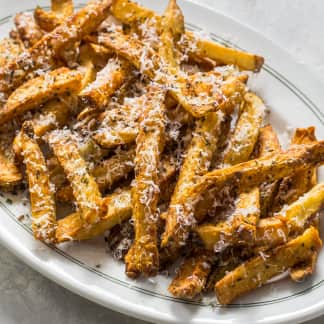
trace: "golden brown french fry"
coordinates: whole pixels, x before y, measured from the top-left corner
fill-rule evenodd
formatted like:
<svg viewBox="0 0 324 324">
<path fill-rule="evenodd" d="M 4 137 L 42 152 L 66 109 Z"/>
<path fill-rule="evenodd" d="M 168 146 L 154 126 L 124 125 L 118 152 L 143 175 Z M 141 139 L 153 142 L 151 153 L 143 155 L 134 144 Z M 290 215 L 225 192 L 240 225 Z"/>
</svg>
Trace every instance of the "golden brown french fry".
<svg viewBox="0 0 324 324">
<path fill-rule="evenodd" d="M 179 268 L 177 273 L 170 284 L 168 288 L 169 292 L 176 297 L 181 298 L 191 299 L 201 293 L 204 288 L 213 263 L 214 255 L 205 251 L 199 251 L 193 256 L 185 259 Z"/>
<path fill-rule="evenodd" d="M 100 191 L 102 192 L 110 188 L 113 184 L 122 179 L 126 177 L 134 168 L 134 163 L 135 151 L 132 147 L 131 149 L 123 151 L 121 150 L 116 152 L 116 154 L 110 158 L 101 162 L 100 164 L 90 171 L 95 180 L 98 185 Z M 71 202 L 74 200 L 72 188 L 67 185 L 57 190 L 56 197 L 59 201 L 64 202 Z"/>
<path fill-rule="evenodd" d="M 114 226 L 130 218 L 132 213 L 132 208 L 131 191 L 128 187 L 117 191 L 113 194 L 103 198 L 105 207 L 107 205 L 108 210 L 98 223 L 85 226 L 79 214 L 75 213 L 63 219 L 58 221 L 58 225 L 56 235 L 57 242 L 60 243 L 69 240 L 83 240 L 90 239 L 103 234 Z M 170 186 L 171 181 L 176 172 L 176 169 L 174 164 L 166 158 L 162 163 L 159 173 L 159 185 L 161 192 L 160 202 L 168 200 L 168 189 Z"/>
<path fill-rule="evenodd" d="M 162 237 L 161 248 L 172 249 L 167 253 L 173 257 L 177 257 L 177 252 L 182 245 L 177 243 L 173 236 L 174 232 L 174 227 L 177 221 L 177 219 L 182 213 L 181 208 L 179 211 L 179 200 L 182 196 L 197 180 L 201 176 L 207 173 L 214 153 L 217 147 L 218 136 L 220 136 L 221 126 L 224 116 L 222 111 L 210 113 L 206 116 L 198 120 L 196 124 L 192 139 L 185 157 L 174 192 L 172 196 L 166 218 L 166 227 Z M 195 222 L 194 216 L 192 215 L 185 221 L 190 222 Z M 186 241 L 186 236 L 178 239 L 179 242 Z M 176 233 L 182 234 L 180 230 Z M 170 240 L 173 243 L 170 245 Z"/>
<path fill-rule="evenodd" d="M 180 44 L 180 48 L 185 47 L 193 49 L 193 54 L 201 58 L 207 57 L 227 65 L 238 65 L 243 70 L 259 71 L 263 65 L 264 59 L 257 55 L 241 51 L 223 46 L 215 42 L 201 39 L 194 34 L 187 31 Z M 143 7 L 136 3 L 128 0 L 116 0 L 112 6 L 111 11 L 114 16 L 122 22 L 129 25 L 140 25 L 147 19 L 155 19 L 156 23 L 160 24 L 161 17 L 154 12 L 148 9 Z"/>
<path fill-rule="evenodd" d="M 30 48 L 31 47 L 35 44 L 42 38 L 43 34 L 43 33 L 39 27 L 36 23 L 33 17 L 33 14 L 29 12 L 22 12 L 24 13 L 19 13 L 15 15 L 14 22 L 20 38 L 26 48 Z"/>
<path fill-rule="evenodd" d="M 84 89 L 83 89 L 79 95 L 82 101 L 86 103 L 96 107 L 101 108 L 105 107 L 108 103 L 110 98 L 114 93 L 125 81 L 127 77 L 130 72 L 130 66 L 126 60 L 116 58 L 114 59 L 110 59 L 104 69 L 101 70 L 97 75 L 95 81 L 91 83 Z"/>
<path fill-rule="evenodd" d="M 258 256 L 244 263 L 229 273 L 222 279 L 215 284 L 215 291 L 218 301 L 223 305 L 229 304 L 236 298 L 265 284 L 268 280 L 290 268 L 296 264 L 305 260 L 312 256 L 314 250 L 319 251 L 322 245 L 322 243 L 317 230 L 313 227 L 308 229 L 301 235 L 284 245 L 279 247 L 272 251 L 268 252 L 266 256 Z"/>
<path fill-rule="evenodd" d="M 15 161 L 14 151 L 13 148 L 14 135 L 11 131 L 10 133 L 1 134 L 0 137 L 0 185 L 1 189 L 11 188 L 13 186 L 19 183 L 23 178 L 21 173 Z M 18 148 L 18 154 L 20 151 Z"/>
<path fill-rule="evenodd" d="M 259 136 L 257 151 L 257 156 L 264 156 L 269 155 L 281 152 L 281 147 L 277 135 L 270 124 L 262 128 L 261 128 Z M 261 214 L 260 217 L 268 217 L 273 204 L 274 198 L 278 190 L 279 184 L 279 180 L 274 182 L 261 184 L 260 189 L 260 210 Z"/>
<path fill-rule="evenodd" d="M 61 128 L 62 126 L 66 125 L 73 112 L 77 106 L 77 102 L 76 97 L 72 95 L 68 96 L 63 95 L 59 98 L 52 99 L 44 105 L 40 112 L 36 113 L 32 120 L 33 122 L 34 131 L 35 135 L 39 137 L 43 136 L 47 132 L 57 128 Z"/>
<path fill-rule="evenodd" d="M 282 180 L 279 186 L 278 192 L 274 200 L 272 208 L 272 212 L 276 212 L 280 210 L 285 204 L 290 204 L 293 202 L 310 189 L 317 182 L 316 177 L 317 170 L 313 168 L 308 169 L 300 172 L 297 172 L 291 176 L 286 178 Z M 312 143 L 316 141 L 315 132 L 315 127 L 310 127 L 308 128 L 298 128 L 295 133 L 293 137 L 291 142 L 291 146 L 298 145 L 308 144 Z"/>
<path fill-rule="evenodd" d="M 182 210 L 178 217 L 174 217 L 174 225 L 172 228 L 173 234 L 169 237 L 176 237 L 175 243 L 178 245 L 182 238 L 186 237 L 188 232 L 194 227 L 195 223 L 186 221 L 191 218 L 193 212 L 196 219 L 202 220 L 207 210 L 206 201 L 212 201 L 209 197 L 214 197 L 220 189 L 234 184 L 238 187 L 239 191 L 248 191 L 249 189 L 259 185 L 264 182 L 271 182 L 282 178 L 296 171 L 308 169 L 324 163 L 324 141 L 320 141 L 312 144 L 295 147 L 283 153 L 276 154 L 271 157 L 266 157 L 253 160 L 227 168 L 212 171 L 201 177 L 199 181 L 195 184 L 179 199 L 178 210 Z"/>
<path fill-rule="evenodd" d="M 102 198 L 97 184 L 92 176 L 90 176 L 87 170 L 87 165 L 80 155 L 77 144 L 73 140 L 71 132 L 66 130 L 59 130 L 50 132 L 48 139 L 50 145 L 53 150 L 56 157 L 63 168 L 67 178 L 69 181 L 73 191 L 74 196 L 82 218 L 87 223 L 92 224 L 98 222 L 104 212 L 104 209 L 102 205 Z"/>
<path fill-rule="evenodd" d="M 43 154 L 35 139 L 33 137 L 32 128 L 32 124 L 28 123 L 24 123 L 21 132 L 20 142 L 21 146 L 21 151 L 27 171 L 31 204 L 32 222 L 32 227 L 35 238 L 49 243 L 53 243 L 55 239 L 56 219 L 56 209 L 53 189 L 49 178 L 49 174 Z"/>
<path fill-rule="evenodd" d="M 302 262 L 292 267 L 289 272 L 290 277 L 293 281 L 298 282 L 302 282 L 307 277 L 313 274 L 315 270 L 318 255 L 318 251 L 313 251 L 313 253 L 309 259 Z"/>
<path fill-rule="evenodd" d="M 94 31 L 107 16 L 111 5 L 112 0 L 103 0 L 105 1 L 91 2 L 86 6 L 67 19 L 64 24 L 60 25 L 51 32 L 42 37 L 34 46 L 30 48 L 28 52 L 24 53 L 17 58 L 12 60 L 0 69 L 0 93 L 10 93 L 16 88 L 21 85 L 32 72 L 51 68 L 55 67 L 58 59 L 63 59 L 67 52 L 71 52 L 71 48 L 86 35 Z"/>
<path fill-rule="evenodd" d="M 81 78 L 81 74 L 75 71 L 70 70 L 66 68 L 60 68 L 50 72 L 29 81 L 28 81 L 14 91 L 8 99 L 6 104 L 0 112 L 0 126 L 17 116 L 22 114 L 27 111 L 37 108 L 43 103 L 59 95 L 76 92 L 80 89 Z"/>
<path fill-rule="evenodd" d="M 139 133 L 136 142 L 135 173 L 135 184 L 132 190 L 133 216 L 135 232 L 135 241 L 125 257 L 126 273 L 129 277 L 136 277 L 141 274 L 150 275 L 155 275 L 159 267 L 159 254 L 157 244 L 157 221 L 158 217 L 157 205 L 159 198 L 158 176 L 159 174 L 158 170 L 160 162 L 160 155 L 164 146 L 165 116 L 165 105 L 164 107 L 165 91 L 158 87 L 152 86 L 146 106 L 144 110 Z"/>
<path fill-rule="evenodd" d="M 257 141 L 265 112 L 266 108 L 262 100 L 258 96 L 251 92 L 249 92 L 244 95 L 244 105 L 243 110 L 236 125 L 234 133 L 230 138 L 228 148 L 224 156 L 224 164 L 227 165 L 235 165 L 235 164 L 247 161 L 250 157 Z"/>
</svg>

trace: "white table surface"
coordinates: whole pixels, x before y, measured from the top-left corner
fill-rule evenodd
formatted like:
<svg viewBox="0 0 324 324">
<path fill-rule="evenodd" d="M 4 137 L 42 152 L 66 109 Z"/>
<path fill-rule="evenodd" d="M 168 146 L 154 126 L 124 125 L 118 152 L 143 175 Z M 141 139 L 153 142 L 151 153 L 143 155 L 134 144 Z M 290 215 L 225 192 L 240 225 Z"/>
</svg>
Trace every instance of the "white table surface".
<svg viewBox="0 0 324 324">
<path fill-rule="evenodd" d="M 47 279 L 24 264 L 3 247 L 0 251 L 0 323 L 9 324 L 56 324 L 60 323 L 71 324 L 87 324 L 120 323 L 139 324 L 144 322 L 117 313 L 104 308 L 86 300 L 70 292 Z M 292 54 L 299 62 L 309 66 L 324 83 L 324 30 L 323 26 L 324 8 L 324 0 L 237 0 L 233 1 L 225 0 L 192 0 L 198 3 L 211 7 L 259 31 Z M 317 324 L 324 323 L 324 316 L 306 323 L 310 324 Z M 8 0 L 0 2 L 4 4 Z"/>
</svg>

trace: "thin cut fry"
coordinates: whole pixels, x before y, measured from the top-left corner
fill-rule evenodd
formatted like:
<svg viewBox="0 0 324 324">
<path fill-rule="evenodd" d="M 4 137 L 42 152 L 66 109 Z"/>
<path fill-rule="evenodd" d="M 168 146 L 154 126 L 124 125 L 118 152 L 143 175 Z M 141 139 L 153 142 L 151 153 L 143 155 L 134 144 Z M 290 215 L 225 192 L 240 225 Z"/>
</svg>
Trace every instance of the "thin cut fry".
<svg viewBox="0 0 324 324">
<path fill-rule="evenodd" d="M 281 273 L 300 262 L 308 259 L 312 255 L 314 250 L 318 252 L 322 245 L 318 232 L 314 227 L 308 229 L 301 235 L 282 246 L 269 253 L 266 257 L 258 256 L 244 263 L 229 273 L 222 279 L 215 284 L 215 292 L 219 302 L 223 305 L 229 304 L 235 299 L 240 296 L 265 284 L 271 278 Z"/>
<path fill-rule="evenodd" d="M 65 18 L 73 14 L 73 1 L 71 0 L 51 0 L 51 9 L 55 14 L 64 18 Z"/>
<path fill-rule="evenodd" d="M 146 275 L 153 275 L 157 273 L 159 266 L 159 254 L 157 244 L 157 205 L 159 197 L 158 177 L 159 157 L 163 147 L 165 114 L 165 108 L 164 103 L 165 97 L 165 93 L 158 88 L 152 88 L 150 97 L 144 109 L 140 130 L 137 140 L 135 164 L 135 185 L 132 191 L 133 213 L 135 232 L 135 241 L 125 257 L 126 269 L 127 276 L 136 277 L 142 273 Z"/>
<path fill-rule="evenodd" d="M 49 143 L 61 165 L 63 168 L 72 188 L 74 197 L 75 197 L 82 219 L 87 223 L 92 224 L 98 222 L 104 211 L 102 204 L 102 198 L 98 186 L 93 177 L 88 174 L 86 163 L 81 157 L 76 144 L 72 139 L 72 134 L 68 131 L 53 131 L 49 136 Z"/>
<path fill-rule="evenodd" d="M 0 126 L 17 116 L 22 114 L 27 111 L 37 108 L 45 102 L 59 95 L 79 91 L 81 79 L 81 74 L 75 71 L 72 71 L 66 68 L 61 68 L 56 70 L 49 72 L 44 75 L 32 80 L 28 81 L 20 87 L 14 91 L 8 99 L 6 104 L 0 112 Z"/>
<path fill-rule="evenodd" d="M 53 243 L 55 239 L 56 219 L 56 211 L 53 188 L 52 188 L 49 177 L 49 173 L 46 164 L 45 159 L 37 143 L 33 138 L 33 135 L 29 133 L 32 131 L 32 125 L 27 123 L 23 125 L 20 141 L 21 147 L 21 151 L 27 171 L 29 186 L 29 190 L 31 202 L 32 220 L 32 227 L 35 238 L 46 242 Z"/>
<path fill-rule="evenodd" d="M 62 24 L 64 20 L 60 18 L 57 14 L 51 11 L 46 11 L 40 7 L 36 7 L 34 11 L 34 18 L 37 23 L 41 29 L 47 32 L 51 32 L 52 31 L 57 27 Z"/>
</svg>

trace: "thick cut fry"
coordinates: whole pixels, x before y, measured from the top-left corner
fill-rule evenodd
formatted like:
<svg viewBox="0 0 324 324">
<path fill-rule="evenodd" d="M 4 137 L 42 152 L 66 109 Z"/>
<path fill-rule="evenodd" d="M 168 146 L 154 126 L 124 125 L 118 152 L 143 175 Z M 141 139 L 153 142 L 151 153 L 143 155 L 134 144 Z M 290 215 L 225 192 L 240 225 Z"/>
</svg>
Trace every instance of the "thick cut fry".
<svg viewBox="0 0 324 324">
<path fill-rule="evenodd" d="M 271 182 L 282 178 L 296 171 L 308 169 L 324 163 L 324 142 L 320 141 L 313 144 L 295 147 L 289 151 L 268 157 L 261 158 L 238 164 L 232 167 L 212 171 L 201 177 L 199 181 L 190 188 L 179 200 L 179 210 L 181 210 L 181 217 L 174 217 L 174 224 L 170 237 L 176 237 L 176 244 L 181 243 L 181 238 L 186 237 L 195 224 L 186 220 L 194 218 L 201 220 L 206 213 L 207 207 L 205 201 L 212 201 L 210 197 L 215 197 L 216 193 L 222 188 L 235 185 L 238 186 L 240 191 L 248 191 L 249 189 L 259 185 L 264 182 Z M 199 202 L 199 208 L 196 207 Z"/>
<path fill-rule="evenodd" d="M 0 93 L 9 93 L 22 84 L 32 72 L 42 70 L 47 70 L 56 66 L 58 60 L 63 59 L 66 54 L 71 52 L 71 48 L 86 35 L 94 31 L 107 16 L 112 0 L 103 0 L 105 1 L 92 2 L 67 19 L 65 23 L 59 26 L 51 32 L 42 37 L 34 46 L 30 48 L 28 52 L 21 55 L 18 58 L 11 61 L 0 69 Z"/>
<path fill-rule="evenodd" d="M 205 251 L 200 251 L 192 257 L 190 257 L 183 262 L 178 271 L 175 277 L 172 281 L 168 289 L 170 293 L 176 297 L 192 299 L 200 293 L 201 293 L 204 288 L 213 263 L 214 255 Z"/>
<path fill-rule="evenodd" d="M 258 256 L 244 263 L 229 273 L 222 279 L 215 284 L 215 292 L 219 302 L 223 305 L 229 304 L 235 299 L 242 295 L 263 285 L 271 278 L 283 272 L 296 264 L 305 260 L 312 256 L 314 250 L 319 251 L 322 245 L 318 232 L 314 227 L 308 229 L 301 235 L 282 246 L 277 248 L 273 251 L 269 252 L 267 256 Z"/>
<path fill-rule="evenodd" d="M 22 12 L 24 13 L 19 13 L 15 15 L 14 22 L 20 38 L 26 48 L 29 48 L 35 44 L 42 38 L 43 34 L 43 33 L 37 24 L 36 24 L 32 13 L 26 12 Z"/>
<path fill-rule="evenodd" d="M 224 108 L 228 103 L 230 97 L 237 97 L 241 95 L 245 92 L 245 87 L 244 83 L 247 79 L 246 75 L 231 78 L 223 82 L 219 78 L 219 74 L 213 71 L 206 74 L 202 73 L 191 76 L 185 74 L 178 70 L 177 73 L 170 74 L 170 71 L 165 71 L 165 66 L 160 57 L 155 51 L 146 48 L 144 44 L 128 35 L 124 35 L 120 33 L 105 33 L 98 36 L 98 42 L 103 45 L 114 51 L 119 55 L 130 61 L 140 72 L 148 76 L 149 78 L 165 85 L 169 88 L 171 95 L 189 112 L 196 117 L 201 117 L 205 115 L 209 112 Z M 214 84 L 221 84 L 218 88 Z"/>
<path fill-rule="evenodd" d="M 264 59 L 257 55 L 240 51 L 236 49 L 226 47 L 214 42 L 198 38 L 196 35 L 190 32 L 186 32 L 185 36 L 179 45 L 183 52 L 185 52 L 185 47 L 189 47 L 195 56 L 202 58 L 207 57 L 227 65 L 238 65 L 243 70 L 259 71 L 263 65 Z M 131 25 L 140 25 L 147 19 L 154 19 L 158 25 L 160 23 L 161 17 L 154 12 L 135 3 L 128 0 L 116 0 L 111 8 L 112 14 L 123 23 Z"/>
<path fill-rule="evenodd" d="M 172 247 L 168 254 L 173 257 L 177 257 L 177 251 L 181 246 L 181 244 L 177 244 L 170 234 L 173 234 L 174 226 L 178 217 L 181 217 L 181 210 L 179 210 L 179 200 L 184 193 L 196 182 L 198 178 L 208 172 L 212 157 L 217 147 L 217 142 L 220 135 L 221 126 L 224 116 L 223 112 L 212 112 L 196 122 L 196 126 L 193 135 L 193 137 L 185 157 L 174 192 L 172 196 L 166 218 L 166 227 L 162 239 L 161 246 L 168 249 L 170 245 L 170 240 L 172 240 Z M 194 217 L 186 219 L 186 222 L 195 222 Z M 180 243 L 186 240 L 186 237 L 179 240 Z"/>
<path fill-rule="evenodd" d="M 77 105 L 77 101 L 74 95 L 68 96 L 64 95 L 59 98 L 53 99 L 46 103 L 41 110 L 41 111 L 34 116 L 32 121 L 33 121 L 34 132 L 36 136 L 41 137 L 46 133 L 57 128 L 60 128 L 67 124 L 71 116 L 75 110 Z"/>
<path fill-rule="evenodd" d="M 255 153 L 259 156 L 265 156 L 278 153 L 282 150 L 277 136 L 271 125 L 267 125 L 260 130 L 259 138 L 258 142 L 257 153 Z M 279 184 L 279 180 L 274 182 L 261 184 L 260 189 L 260 210 L 261 214 L 260 217 L 268 217 L 269 212 L 273 205 L 274 198 L 278 190 Z"/>
<path fill-rule="evenodd" d="M 49 136 L 49 143 L 53 150 L 59 162 L 63 168 L 72 188 L 74 196 L 82 218 L 87 223 L 92 224 L 98 222 L 104 211 L 102 204 L 102 198 L 98 186 L 93 177 L 89 175 L 86 164 L 80 155 L 77 144 L 73 141 L 71 131 L 52 131 Z"/>
<path fill-rule="evenodd" d="M 235 165 L 235 164 L 247 161 L 251 155 L 258 138 L 260 129 L 263 119 L 266 107 L 260 98 L 256 95 L 250 92 L 247 92 L 244 97 L 245 102 L 244 104 L 243 111 L 241 114 L 235 129 L 234 133 L 230 139 L 228 149 L 224 156 L 224 164 L 227 165 Z"/>
<path fill-rule="evenodd" d="M 46 73 L 46 74 L 35 79 L 30 80 L 14 91 L 8 99 L 7 103 L 0 112 L 0 126 L 17 116 L 22 114 L 27 111 L 37 108 L 42 104 L 56 96 L 78 91 L 80 88 L 81 74 L 75 71 L 72 71 L 66 68 L 62 68 Z"/>
<path fill-rule="evenodd" d="M 124 151 L 118 151 L 115 155 L 108 159 L 103 161 L 91 171 L 91 175 L 94 177 L 97 184 L 101 192 L 105 191 L 105 190 L 110 188 L 113 184 L 126 177 L 134 168 L 134 163 L 135 151 L 132 147 L 132 149 Z M 64 186 L 57 191 L 56 196 L 57 199 L 62 202 L 72 202 L 74 198 L 72 188 L 69 186 Z"/>
<path fill-rule="evenodd" d="M 85 89 L 83 89 L 79 95 L 82 101 L 93 106 L 101 108 L 105 107 L 108 103 L 110 98 L 114 93 L 125 81 L 127 77 L 130 72 L 130 66 L 127 61 L 120 59 L 110 59 L 107 64 L 105 68 L 98 73 L 94 82 L 90 83 Z"/>
<path fill-rule="evenodd" d="M 141 274 L 150 275 L 155 275 L 159 267 L 159 254 L 157 244 L 157 205 L 159 198 L 158 176 L 159 160 L 159 156 L 164 146 L 165 110 L 164 102 L 165 98 L 165 91 L 153 87 L 150 91 L 150 96 L 143 113 L 143 118 L 141 122 L 140 131 L 136 141 L 135 176 L 135 185 L 132 191 L 133 213 L 135 232 L 135 241 L 125 257 L 126 269 L 127 276 L 136 277 Z"/>
<path fill-rule="evenodd" d="M 282 208 L 286 204 L 290 204 L 293 202 L 315 185 L 317 181 L 316 176 L 317 171 L 313 168 L 309 168 L 309 169 L 298 172 L 289 177 L 282 180 L 279 187 L 278 192 L 274 200 L 272 208 L 272 212 L 276 212 Z M 308 128 L 301 128 L 297 129 L 292 139 L 291 144 L 291 148 L 295 145 L 299 145 L 308 144 L 312 143 L 316 141 L 315 133 L 315 129 L 313 126 Z"/>
<path fill-rule="evenodd" d="M 63 219 L 58 221 L 58 225 L 56 233 L 56 238 L 58 243 L 70 240 L 83 240 L 90 239 L 103 234 L 114 226 L 130 218 L 132 213 L 132 209 L 131 190 L 127 188 L 116 192 L 115 193 L 104 198 L 104 205 L 107 206 L 108 210 L 98 223 L 90 225 L 92 226 L 85 225 L 78 213 L 73 214 Z M 171 181 L 176 172 L 175 165 L 166 158 L 162 163 L 159 175 L 159 185 L 161 193 L 160 201 L 163 202 L 168 200 L 168 189 L 170 186 Z"/>
<path fill-rule="evenodd" d="M 15 185 L 19 183 L 22 179 L 22 175 L 18 168 L 17 163 L 16 165 L 13 147 L 14 134 L 12 132 L 8 134 L 1 134 L 0 137 L 0 186 L 2 189 L 6 188 L 10 188 Z M 17 152 L 20 152 L 19 148 Z"/>
<path fill-rule="evenodd" d="M 35 238 L 49 243 L 53 243 L 55 239 L 56 219 L 56 210 L 53 189 L 50 182 L 49 175 L 44 156 L 37 143 L 33 138 L 32 131 L 32 125 L 26 122 L 23 126 L 20 139 L 21 151 L 27 171 L 31 204 L 32 222 L 32 227 Z"/>
</svg>

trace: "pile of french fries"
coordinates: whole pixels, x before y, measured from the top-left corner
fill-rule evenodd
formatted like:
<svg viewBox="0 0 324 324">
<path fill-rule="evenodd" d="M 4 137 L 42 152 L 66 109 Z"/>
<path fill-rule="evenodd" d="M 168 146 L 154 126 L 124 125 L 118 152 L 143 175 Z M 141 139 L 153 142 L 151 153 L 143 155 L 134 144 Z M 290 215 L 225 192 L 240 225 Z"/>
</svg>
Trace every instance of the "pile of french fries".
<svg viewBox="0 0 324 324">
<path fill-rule="evenodd" d="M 249 75 L 260 70 L 263 63 L 262 57 L 217 44 L 185 29 L 183 15 L 175 0 L 171 0 L 162 16 L 129 0 L 112 0 L 92 1 L 78 11 L 74 11 L 72 0 L 52 0 L 50 12 L 37 7 L 33 13 L 18 13 L 15 18 L 15 29 L 0 44 L 0 142 L 0 183 L 3 190 L 17 189 L 27 179 L 31 206 L 32 227 L 35 238 L 50 244 L 91 239 L 103 234 L 113 253 L 125 262 L 127 276 L 135 278 L 141 275 L 153 276 L 181 257 L 183 261 L 169 287 L 169 292 L 175 296 L 189 299 L 196 298 L 206 291 L 214 290 L 220 304 L 227 305 L 238 297 L 267 283 L 269 279 L 287 271 L 292 280 L 300 281 L 313 273 L 322 243 L 319 234 L 319 213 L 324 201 L 324 183 L 317 184 L 317 168 L 324 163 L 324 141 L 316 140 L 314 127 L 296 129 L 287 151 L 282 150 L 274 129 L 264 121 L 266 108 L 262 99 L 246 87 Z M 71 214 L 59 219 L 56 211 L 58 204 L 70 205 Z"/>
</svg>

